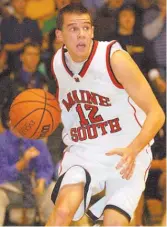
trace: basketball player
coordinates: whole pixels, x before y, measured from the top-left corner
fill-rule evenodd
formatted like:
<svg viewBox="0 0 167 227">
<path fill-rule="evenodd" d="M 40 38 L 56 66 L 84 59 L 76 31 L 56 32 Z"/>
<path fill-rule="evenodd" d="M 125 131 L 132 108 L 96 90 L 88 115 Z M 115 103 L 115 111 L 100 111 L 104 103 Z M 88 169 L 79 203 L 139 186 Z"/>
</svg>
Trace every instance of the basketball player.
<svg viewBox="0 0 167 227">
<path fill-rule="evenodd" d="M 150 147 L 153 138 L 164 123 L 164 114 L 144 77 L 139 69 L 128 54 L 121 47 L 116 41 L 106 42 L 93 41 L 93 28 L 91 16 L 83 6 L 78 4 L 70 4 L 60 10 L 57 20 L 57 27 L 56 34 L 62 41 L 65 45 L 57 52 L 53 59 L 53 71 L 59 87 L 58 99 L 62 110 L 62 121 L 64 125 L 63 136 L 63 140 L 67 147 L 64 152 L 64 157 L 60 168 L 59 177 L 52 194 L 52 199 L 55 205 L 52 213 L 47 223 L 48 226 L 68 226 L 72 220 L 79 220 L 83 215 L 89 204 L 91 196 L 105 189 L 106 200 L 104 210 L 104 226 L 127 226 L 137 205 L 141 195 L 145 187 L 145 181 L 152 157 Z"/>
</svg>

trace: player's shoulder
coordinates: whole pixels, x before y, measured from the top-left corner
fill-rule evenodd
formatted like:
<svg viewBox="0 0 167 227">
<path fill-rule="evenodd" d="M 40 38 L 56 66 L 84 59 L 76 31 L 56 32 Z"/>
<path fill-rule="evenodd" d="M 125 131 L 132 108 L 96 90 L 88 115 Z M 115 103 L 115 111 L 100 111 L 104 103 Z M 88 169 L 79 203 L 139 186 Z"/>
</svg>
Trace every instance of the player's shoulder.
<svg viewBox="0 0 167 227">
<path fill-rule="evenodd" d="M 113 40 L 109 41 L 98 41 L 99 45 L 99 47 L 104 48 L 115 48 L 122 49 L 122 47 L 120 43 L 116 40 Z"/>
<path fill-rule="evenodd" d="M 59 62 L 62 58 L 62 48 L 61 48 L 53 55 L 52 59 L 52 63 Z"/>
</svg>

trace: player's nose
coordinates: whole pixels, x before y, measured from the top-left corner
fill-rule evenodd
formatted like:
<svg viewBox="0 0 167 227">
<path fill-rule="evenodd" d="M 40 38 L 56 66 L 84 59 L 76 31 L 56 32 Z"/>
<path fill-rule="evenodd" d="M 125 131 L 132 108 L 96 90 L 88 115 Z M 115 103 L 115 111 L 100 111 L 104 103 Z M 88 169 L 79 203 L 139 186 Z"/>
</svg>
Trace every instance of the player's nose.
<svg viewBox="0 0 167 227">
<path fill-rule="evenodd" d="M 83 28 L 79 29 L 79 35 L 78 33 L 79 37 L 85 37 L 85 33 L 83 29 L 81 29 Z"/>
</svg>

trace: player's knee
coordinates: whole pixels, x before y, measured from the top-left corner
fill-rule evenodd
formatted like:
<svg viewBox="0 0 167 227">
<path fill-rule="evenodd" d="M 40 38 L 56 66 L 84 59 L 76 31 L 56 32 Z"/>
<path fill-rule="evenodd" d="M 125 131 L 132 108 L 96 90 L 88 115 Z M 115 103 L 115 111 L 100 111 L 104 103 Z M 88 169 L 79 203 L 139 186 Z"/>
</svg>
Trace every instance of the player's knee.
<svg viewBox="0 0 167 227">
<path fill-rule="evenodd" d="M 114 210 L 106 209 L 104 212 L 104 226 L 127 226 L 129 225 L 129 221 L 127 217 L 122 214 L 121 213 Z"/>
<path fill-rule="evenodd" d="M 73 214 L 71 210 L 67 207 L 58 207 L 56 211 L 56 214 L 57 218 L 61 224 L 61 221 L 63 224 L 64 220 L 70 219 L 68 218 L 72 218 Z"/>
<path fill-rule="evenodd" d="M 85 171 L 82 167 L 78 166 L 73 166 L 75 167 L 70 168 L 65 175 L 63 180 L 66 182 L 69 181 L 69 183 L 75 184 L 78 183 L 86 183 L 86 176 Z"/>
<path fill-rule="evenodd" d="M 104 226 L 128 226 L 129 224 L 129 223 L 126 219 L 126 221 L 122 219 L 116 219 L 115 217 L 111 216 L 111 217 L 107 219 L 109 220 L 104 220 Z"/>
</svg>

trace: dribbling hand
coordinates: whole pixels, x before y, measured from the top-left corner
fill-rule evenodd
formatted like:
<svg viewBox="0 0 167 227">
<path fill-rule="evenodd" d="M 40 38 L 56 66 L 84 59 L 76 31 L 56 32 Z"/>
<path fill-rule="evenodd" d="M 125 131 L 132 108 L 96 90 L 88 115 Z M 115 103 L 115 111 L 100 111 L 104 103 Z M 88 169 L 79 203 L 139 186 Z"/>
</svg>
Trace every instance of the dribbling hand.
<svg viewBox="0 0 167 227">
<path fill-rule="evenodd" d="M 116 155 L 118 155 L 122 157 L 118 164 L 117 163 L 116 169 L 119 170 L 120 170 L 120 174 L 121 174 L 123 179 L 129 180 L 132 176 L 134 171 L 135 165 L 135 160 L 137 155 L 134 151 L 129 148 L 116 148 L 118 149 L 114 149 L 106 153 L 107 156 Z"/>
</svg>

